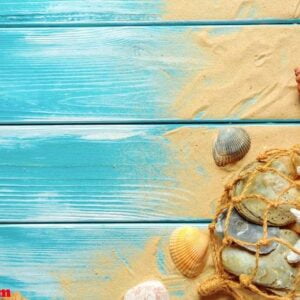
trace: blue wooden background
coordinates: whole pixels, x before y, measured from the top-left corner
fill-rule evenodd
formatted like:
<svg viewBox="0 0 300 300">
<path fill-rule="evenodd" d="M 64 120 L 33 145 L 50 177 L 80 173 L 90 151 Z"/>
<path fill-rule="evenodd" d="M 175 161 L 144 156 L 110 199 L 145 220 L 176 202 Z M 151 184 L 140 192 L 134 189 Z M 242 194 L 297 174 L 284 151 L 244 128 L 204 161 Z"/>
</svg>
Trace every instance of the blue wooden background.
<svg viewBox="0 0 300 300">
<path fill-rule="evenodd" d="M 299 34 L 300 1 L 255 1 L 237 0 L 233 2 L 204 0 L 113 0 L 1 0 L 0 5 L 0 222 L 0 287 L 19 292 L 28 299 L 93 299 L 109 300 L 120 299 L 125 291 L 135 284 L 148 279 L 151 274 L 165 283 L 173 299 L 198 299 L 195 284 L 181 276 L 171 263 L 167 249 L 169 234 L 176 227 L 186 223 L 206 228 L 214 212 L 215 204 L 225 183 L 240 166 L 254 159 L 257 153 L 271 147 L 288 147 L 300 142 L 300 138 L 290 140 L 289 133 L 296 137 L 299 132 L 300 105 L 294 81 L 292 66 L 300 65 Z M 184 114 L 174 106 L 180 94 L 190 80 L 202 70 L 214 70 L 217 60 L 213 50 L 222 44 L 213 36 L 226 36 L 228 45 L 234 46 L 238 42 L 233 32 L 246 36 L 254 50 L 264 41 L 267 48 L 281 53 L 279 61 L 266 61 L 260 72 L 271 72 L 263 80 L 263 85 L 274 88 L 274 101 L 265 102 L 264 91 L 254 88 L 255 99 L 237 106 L 227 98 L 202 99 L 190 98 L 200 103 L 197 114 Z M 252 137 L 252 148 L 246 158 L 235 166 L 222 169 L 215 167 L 211 157 L 210 146 L 219 127 L 233 124 L 245 127 Z M 278 67 L 287 78 L 287 86 L 273 86 Z M 208 46 L 199 45 L 194 37 L 202 34 L 210 35 L 212 44 Z M 202 95 L 222 85 L 221 74 L 216 74 L 216 78 Z M 232 62 L 238 64 L 249 64 L 246 50 Z M 246 84 L 242 78 L 234 83 L 238 86 Z M 224 47 L 224 57 L 230 53 L 230 47 Z M 174 10 L 174 3 L 183 10 Z M 272 36 L 274 43 L 269 43 L 268 36 Z M 222 113 L 215 113 L 220 106 Z M 145 263 L 144 272 L 139 268 Z M 295 109 L 285 110 L 290 105 Z"/>
</svg>

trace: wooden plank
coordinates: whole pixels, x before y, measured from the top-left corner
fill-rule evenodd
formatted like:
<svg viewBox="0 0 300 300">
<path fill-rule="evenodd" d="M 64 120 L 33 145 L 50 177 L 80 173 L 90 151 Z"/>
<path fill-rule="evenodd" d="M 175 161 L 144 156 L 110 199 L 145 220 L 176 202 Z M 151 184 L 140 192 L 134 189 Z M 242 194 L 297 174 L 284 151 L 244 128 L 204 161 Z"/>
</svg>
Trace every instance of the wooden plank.
<svg viewBox="0 0 300 300">
<path fill-rule="evenodd" d="M 299 126 L 277 126 L 273 125 L 255 126 L 244 126 L 252 138 L 252 148 L 245 158 L 237 164 L 222 169 L 215 166 L 211 153 L 212 144 L 218 130 L 218 126 L 141 125 L 81 126 L 0 126 L 0 209 L 2 222 L 103 221 L 109 222 L 118 221 L 203 221 L 211 217 L 214 212 L 215 203 L 222 193 L 224 184 L 243 166 L 254 160 L 259 153 L 270 148 L 284 148 L 300 143 Z"/>
<path fill-rule="evenodd" d="M 197 280 L 188 280 L 181 276 L 172 263 L 168 251 L 168 242 L 170 234 L 175 227 L 181 225 L 144 225 L 28 225 L 24 226 L 10 225 L 0 227 L 0 261 L 1 265 L 0 276 L 1 288 L 21 293 L 26 299 L 35 300 L 58 299 L 74 300 L 89 299 L 121 299 L 126 290 L 137 284 L 150 279 L 161 280 L 169 291 L 172 300 L 185 299 L 198 299 L 196 290 Z"/>
<path fill-rule="evenodd" d="M 100 121 L 106 122 L 138 120 L 176 120 L 180 119 L 207 120 L 274 119 L 299 119 L 300 108 L 293 70 L 299 64 L 300 56 L 298 49 L 300 41 L 300 26 L 220 27 L 199 28 L 195 27 L 170 27 L 75 28 L 21 29 L 0 29 L 0 58 L 1 62 L 0 77 L 0 122 L 45 122 Z"/>
<path fill-rule="evenodd" d="M 67 23 L 82 22 L 87 23 L 119 21 L 147 21 L 184 20 L 242 20 L 246 19 L 279 18 L 299 18 L 300 14 L 299 1 L 291 0 L 287 0 L 283 4 L 281 0 L 274 0 L 271 2 L 267 0 L 256 0 L 250 1 L 244 0 L 226 1 L 200 0 L 189 0 L 188 4 L 185 0 L 158 0 L 154 1 L 142 0 L 89 0 L 85 1 L 75 0 L 70 1 L 66 0 L 25 0 L 21 1 L 13 0 L 3 0 L 0 4 L 0 22 L 8 24 L 17 22 L 22 23 Z"/>
</svg>

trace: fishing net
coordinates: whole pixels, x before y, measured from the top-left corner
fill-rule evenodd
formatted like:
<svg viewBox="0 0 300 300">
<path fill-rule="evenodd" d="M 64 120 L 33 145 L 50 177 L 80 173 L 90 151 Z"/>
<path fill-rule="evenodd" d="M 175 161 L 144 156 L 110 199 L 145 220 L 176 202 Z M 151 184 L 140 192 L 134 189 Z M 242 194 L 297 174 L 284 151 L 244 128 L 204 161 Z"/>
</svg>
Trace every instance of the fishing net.
<svg viewBox="0 0 300 300">
<path fill-rule="evenodd" d="M 292 225 L 283 218 L 288 216 L 290 208 L 300 209 L 300 178 L 299 174 L 300 158 L 300 144 L 290 149 L 285 150 L 277 149 L 267 151 L 257 157 L 256 161 L 245 168 L 234 181 L 225 187 L 225 190 L 218 203 L 216 215 L 212 223 L 209 228 L 210 234 L 210 243 L 216 274 L 211 278 L 200 284 L 199 289 L 199 294 L 203 296 L 207 296 L 216 292 L 221 291 L 230 294 L 236 299 L 245 299 L 242 289 L 245 288 L 267 299 L 281 300 L 300 299 L 300 285 L 299 264 L 294 266 L 296 275 L 293 279 L 292 287 L 288 289 L 271 289 L 254 281 L 259 270 L 259 262 L 261 257 L 260 248 L 273 242 L 283 245 L 289 249 L 300 255 L 300 251 L 295 248 L 291 243 L 279 237 L 269 237 L 268 230 L 271 226 L 277 226 L 281 229 Z M 261 225 L 263 228 L 261 238 L 254 243 L 241 240 L 229 234 L 228 228 L 231 215 L 235 210 L 240 211 L 244 208 L 247 216 L 246 205 L 240 206 L 245 203 L 248 204 L 248 210 L 254 202 L 260 209 L 255 217 L 248 212 L 248 220 Z M 255 247 L 253 254 L 255 257 L 255 266 L 245 274 L 235 275 L 225 270 L 222 258 L 222 253 L 226 247 L 245 247 L 250 246 Z M 219 218 L 226 211 L 226 217 L 224 221 L 224 231 L 223 238 L 220 239 L 216 231 Z M 271 177 L 271 182 L 268 186 L 268 181 Z M 274 177 L 277 182 L 274 186 Z M 242 185 L 242 189 L 238 187 Z"/>
</svg>

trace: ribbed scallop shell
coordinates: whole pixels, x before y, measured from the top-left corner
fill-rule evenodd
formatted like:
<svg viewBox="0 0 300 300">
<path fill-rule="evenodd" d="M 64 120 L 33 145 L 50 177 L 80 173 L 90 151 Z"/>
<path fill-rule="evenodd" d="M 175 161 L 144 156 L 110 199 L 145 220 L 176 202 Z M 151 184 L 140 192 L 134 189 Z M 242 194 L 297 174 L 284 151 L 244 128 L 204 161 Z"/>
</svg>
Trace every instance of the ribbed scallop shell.
<svg viewBox="0 0 300 300">
<path fill-rule="evenodd" d="M 187 226 L 176 229 L 171 235 L 169 248 L 172 260 L 179 271 L 185 276 L 189 278 L 194 278 L 200 274 L 205 264 L 206 254 L 208 246 L 209 240 L 208 235 L 200 231 L 198 228 L 194 227 Z"/>
<path fill-rule="evenodd" d="M 250 148 L 251 142 L 250 136 L 248 134 L 244 129 L 240 128 L 229 127 L 225 128 L 220 129 L 220 130 L 213 146 L 213 157 L 215 161 L 216 165 L 221 167 L 226 165 L 237 161 L 241 159 L 246 155 Z"/>
</svg>

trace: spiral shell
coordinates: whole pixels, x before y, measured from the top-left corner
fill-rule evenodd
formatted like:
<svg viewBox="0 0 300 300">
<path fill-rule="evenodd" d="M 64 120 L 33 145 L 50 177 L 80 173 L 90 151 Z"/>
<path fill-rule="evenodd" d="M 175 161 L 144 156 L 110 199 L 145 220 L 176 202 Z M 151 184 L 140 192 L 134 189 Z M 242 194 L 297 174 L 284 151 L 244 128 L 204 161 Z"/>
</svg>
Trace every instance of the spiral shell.
<svg viewBox="0 0 300 300">
<path fill-rule="evenodd" d="M 208 235 L 204 233 L 199 229 L 195 227 L 186 226 L 177 229 L 173 232 L 170 239 L 170 243 L 169 248 L 171 257 L 175 265 L 180 272 L 185 276 L 189 278 L 194 278 L 200 274 L 205 264 L 206 253 L 208 247 L 209 239 Z"/>
<path fill-rule="evenodd" d="M 215 161 L 216 165 L 222 167 L 230 163 L 236 162 L 241 159 L 246 155 L 250 148 L 251 142 L 250 136 L 248 134 L 245 130 L 241 128 L 228 127 L 220 129 L 220 130 L 213 146 L 213 157 Z"/>
</svg>

